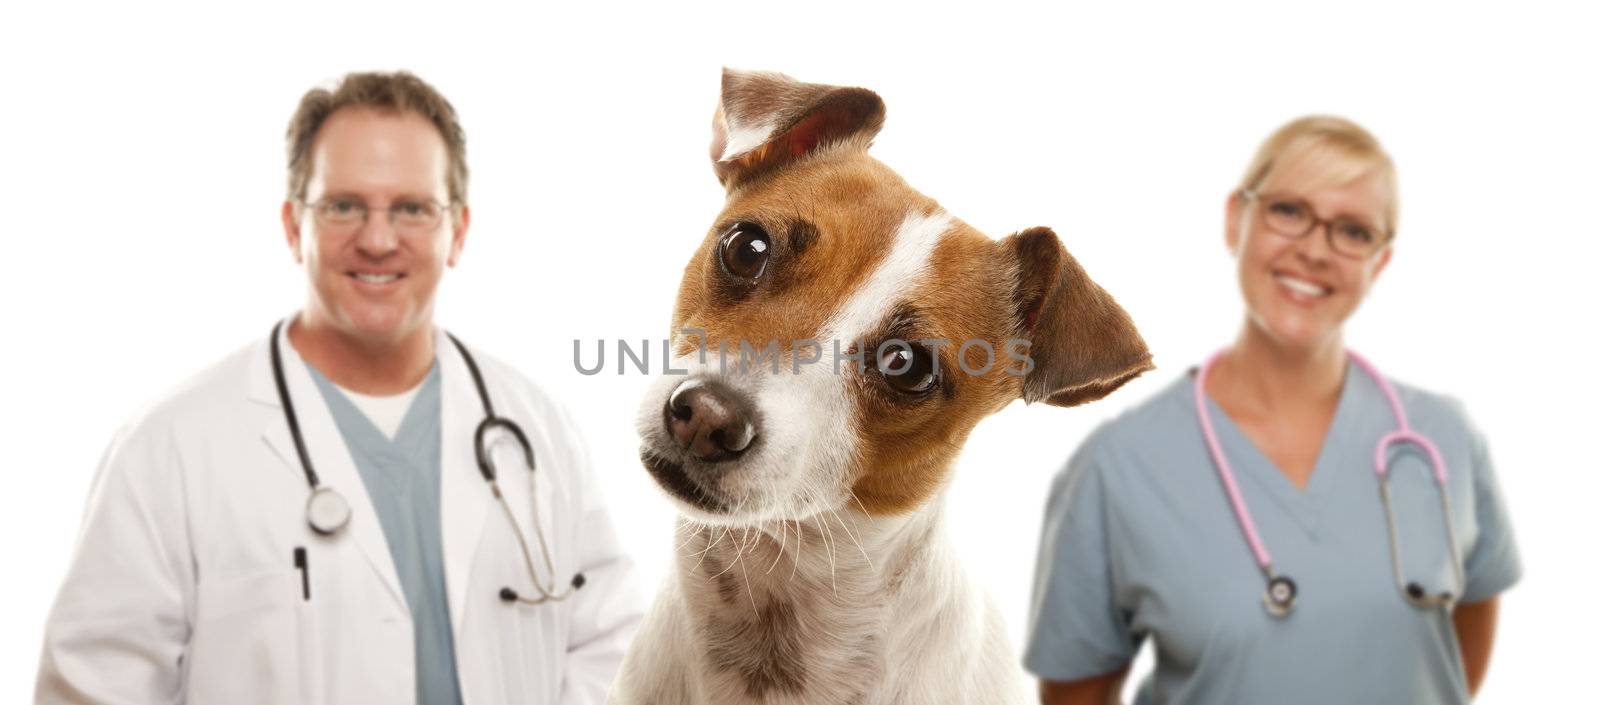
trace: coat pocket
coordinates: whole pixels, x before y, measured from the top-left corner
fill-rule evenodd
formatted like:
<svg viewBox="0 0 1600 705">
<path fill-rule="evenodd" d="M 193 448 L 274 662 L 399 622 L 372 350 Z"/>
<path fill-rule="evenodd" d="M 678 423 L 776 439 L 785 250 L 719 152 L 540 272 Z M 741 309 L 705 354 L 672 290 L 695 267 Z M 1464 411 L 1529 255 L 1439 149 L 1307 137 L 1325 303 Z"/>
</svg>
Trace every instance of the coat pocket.
<svg viewBox="0 0 1600 705">
<path fill-rule="evenodd" d="M 219 576 L 200 580 L 197 591 L 196 617 L 189 650 L 188 701 L 197 705 L 302 702 L 306 693 L 303 668 L 306 649 L 302 643 L 307 632 L 308 608 L 302 606 L 300 572 L 289 568 Z"/>
</svg>

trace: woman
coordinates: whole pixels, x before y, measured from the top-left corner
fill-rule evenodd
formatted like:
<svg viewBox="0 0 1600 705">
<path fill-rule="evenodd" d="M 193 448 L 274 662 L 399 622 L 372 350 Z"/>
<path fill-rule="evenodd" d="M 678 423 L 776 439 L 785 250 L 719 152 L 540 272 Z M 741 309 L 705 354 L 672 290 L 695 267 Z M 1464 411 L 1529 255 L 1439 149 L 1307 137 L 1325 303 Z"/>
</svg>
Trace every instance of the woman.
<svg viewBox="0 0 1600 705">
<path fill-rule="evenodd" d="M 1227 205 L 1225 240 L 1234 257 L 1248 315 L 1232 346 L 1138 407 L 1091 433 L 1055 484 L 1047 510 L 1026 664 L 1040 679 L 1044 703 L 1114 703 L 1139 645 L 1148 636 L 1155 645 L 1156 671 L 1138 690 L 1136 703 L 1464 703 L 1481 682 L 1489 657 L 1496 616 L 1496 595 L 1518 580 L 1520 564 L 1483 440 L 1452 399 L 1381 380 L 1377 370 L 1344 348 L 1342 326 L 1391 259 L 1397 210 L 1394 166 L 1374 138 L 1359 126 L 1340 118 L 1310 117 L 1290 122 L 1265 141 Z M 1446 476 L 1440 492 L 1425 441 L 1376 450 L 1381 438 L 1406 424 L 1436 445 Z M 1387 517 L 1374 454 L 1387 459 L 1394 525 Z M 1391 530 L 1401 561 L 1392 561 Z"/>
</svg>

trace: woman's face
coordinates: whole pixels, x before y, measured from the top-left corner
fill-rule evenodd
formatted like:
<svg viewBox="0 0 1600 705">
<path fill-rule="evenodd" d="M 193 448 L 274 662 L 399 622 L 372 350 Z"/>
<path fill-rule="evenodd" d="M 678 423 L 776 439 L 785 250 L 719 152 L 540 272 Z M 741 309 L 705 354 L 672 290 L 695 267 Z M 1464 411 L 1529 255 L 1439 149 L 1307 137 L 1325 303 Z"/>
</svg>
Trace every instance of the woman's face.
<svg viewBox="0 0 1600 705">
<path fill-rule="evenodd" d="M 1280 345 L 1292 349 L 1308 350 L 1339 341 L 1342 323 L 1353 313 L 1389 260 L 1392 250 L 1387 244 L 1366 257 L 1354 257 L 1330 247 L 1327 220 L 1342 218 L 1372 225 L 1374 236 L 1385 239 L 1392 225 L 1383 218 L 1391 194 L 1385 177 L 1374 173 L 1339 186 L 1309 187 L 1317 182 L 1315 172 L 1303 165 L 1288 164 L 1270 178 L 1255 199 L 1236 193 L 1228 202 L 1226 240 L 1238 263 L 1238 274 L 1251 325 Z M 1264 210 L 1289 199 L 1301 199 L 1318 222 L 1310 232 L 1296 239 L 1268 225 Z"/>
</svg>

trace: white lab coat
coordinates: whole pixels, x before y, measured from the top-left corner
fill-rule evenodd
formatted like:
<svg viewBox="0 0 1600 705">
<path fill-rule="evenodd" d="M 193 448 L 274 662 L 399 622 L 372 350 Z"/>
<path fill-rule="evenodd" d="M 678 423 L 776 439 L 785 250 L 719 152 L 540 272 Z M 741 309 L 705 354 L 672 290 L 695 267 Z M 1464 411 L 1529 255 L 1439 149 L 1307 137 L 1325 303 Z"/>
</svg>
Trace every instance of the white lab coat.
<svg viewBox="0 0 1600 705">
<path fill-rule="evenodd" d="M 122 430 L 110 445 L 95 480 L 70 571 L 47 624 L 36 695 L 38 703 L 401 704 L 414 703 L 414 645 L 409 614 L 385 538 L 360 477 L 317 387 L 286 338 L 281 339 L 286 378 L 312 461 L 324 484 L 338 490 L 352 505 L 351 523 L 336 537 L 320 537 L 307 526 L 305 511 L 309 491 L 274 386 L 266 337 L 205 372 Z M 536 453 L 539 522 L 550 544 L 557 586 L 566 586 L 580 569 L 587 583 L 569 600 L 536 606 L 503 603 L 497 595 L 503 586 L 535 596 L 513 529 L 476 466 L 472 436 L 484 413 L 463 359 L 440 330 L 434 331 L 441 372 L 442 455 L 441 516 L 445 577 L 461 693 L 465 705 L 603 702 L 641 612 L 631 564 L 618 545 L 581 437 L 562 408 L 511 369 L 476 353 L 497 413 L 517 421 Z M 532 547 L 541 582 L 549 581 L 531 529 L 530 478 L 513 441 L 494 444 L 501 486 Z M 307 549 L 310 599 L 305 599 L 294 548 Z"/>
</svg>

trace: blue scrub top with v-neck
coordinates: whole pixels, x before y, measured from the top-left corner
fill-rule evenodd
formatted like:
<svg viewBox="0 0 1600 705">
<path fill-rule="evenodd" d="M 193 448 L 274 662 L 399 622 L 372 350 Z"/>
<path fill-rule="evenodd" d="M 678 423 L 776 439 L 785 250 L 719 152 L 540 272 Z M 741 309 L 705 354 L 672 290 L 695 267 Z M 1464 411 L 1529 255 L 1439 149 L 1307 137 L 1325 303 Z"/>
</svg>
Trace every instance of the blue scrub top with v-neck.
<svg viewBox="0 0 1600 705">
<path fill-rule="evenodd" d="M 1348 364 L 1339 402 L 1305 490 L 1292 484 L 1209 397 L 1207 403 L 1218 438 L 1277 572 L 1295 579 L 1300 591 L 1294 611 L 1284 619 L 1270 616 L 1262 605 L 1265 583 L 1207 452 L 1195 413 L 1193 370 L 1147 401 L 1096 429 L 1074 455 L 1051 488 L 1038 560 L 1025 665 L 1040 678 L 1066 682 L 1111 672 L 1127 666 L 1146 637 L 1154 642 L 1156 669 L 1138 688 L 1136 705 L 1179 703 L 1330 703 L 1467 703 L 1468 697 L 1453 624 L 1444 611 L 1415 608 L 1403 598 L 1393 576 L 1386 525 L 1372 458 L 1380 436 L 1398 427 L 1379 387 L 1361 368 Z M 1488 599 L 1515 583 L 1522 569 L 1484 441 L 1453 399 L 1395 384 L 1412 426 L 1439 445 L 1449 473 L 1448 487 L 1466 579 L 1464 604 Z M 1425 457 L 1404 449 L 1393 456 L 1391 490 L 1407 580 L 1460 594 L 1454 581 L 1438 494 Z"/>
<path fill-rule="evenodd" d="M 392 441 L 335 385 L 308 364 L 311 373 L 350 452 L 381 525 L 411 617 L 415 647 L 416 704 L 421 705 L 461 705 L 444 574 L 440 498 L 441 466 L 441 400 L 439 367 L 436 361 L 415 395 Z"/>
</svg>

